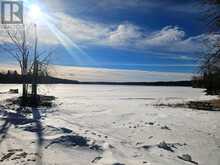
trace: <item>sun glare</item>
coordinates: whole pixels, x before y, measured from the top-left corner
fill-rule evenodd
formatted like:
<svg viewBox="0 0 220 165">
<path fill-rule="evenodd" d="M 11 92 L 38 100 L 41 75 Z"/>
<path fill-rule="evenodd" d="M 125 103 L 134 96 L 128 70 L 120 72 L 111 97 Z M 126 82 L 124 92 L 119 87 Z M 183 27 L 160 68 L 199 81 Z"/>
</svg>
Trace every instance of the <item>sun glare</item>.
<svg viewBox="0 0 220 165">
<path fill-rule="evenodd" d="M 29 10 L 29 14 L 31 18 L 36 19 L 40 19 L 42 16 L 42 12 L 39 6 L 37 5 L 32 5 Z"/>
</svg>

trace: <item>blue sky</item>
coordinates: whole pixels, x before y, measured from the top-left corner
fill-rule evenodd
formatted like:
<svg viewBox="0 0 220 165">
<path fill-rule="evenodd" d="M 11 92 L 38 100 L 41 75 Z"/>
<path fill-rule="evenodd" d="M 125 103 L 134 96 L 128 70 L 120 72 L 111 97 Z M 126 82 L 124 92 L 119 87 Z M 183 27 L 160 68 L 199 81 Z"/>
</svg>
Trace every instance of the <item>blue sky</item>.
<svg viewBox="0 0 220 165">
<path fill-rule="evenodd" d="M 38 1 L 28 1 L 29 5 L 31 3 L 37 4 L 41 8 L 43 15 L 38 20 L 38 32 L 42 50 L 47 49 L 54 50 L 54 54 L 52 58 L 54 64 L 73 66 L 79 66 L 103 68 L 122 69 L 128 69 L 163 72 L 176 72 L 195 73 L 198 68 L 198 58 L 200 53 L 203 49 L 203 40 L 211 37 L 205 33 L 206 30 L 205 23 L 201 21 L 203 9 L 198 1 L 192 0 L 99 0 L 40 0 Z M 6 55 L 2 55 L 4 60 L 9 61 Z"/>
</svg>

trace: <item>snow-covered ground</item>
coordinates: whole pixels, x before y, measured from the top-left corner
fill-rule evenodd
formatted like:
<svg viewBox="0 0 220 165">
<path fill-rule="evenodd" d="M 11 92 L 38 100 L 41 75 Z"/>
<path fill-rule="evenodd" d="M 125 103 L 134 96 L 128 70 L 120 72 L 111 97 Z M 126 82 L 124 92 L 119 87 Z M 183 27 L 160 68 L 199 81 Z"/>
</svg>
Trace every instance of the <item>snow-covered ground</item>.
<svg viewBox="0 0 220 165">
<path fill-rule="evenodd" d="M 197 162 L 201 165 L 220 165 L 220 112 L 201 111 L 189 109 L 162 107 L 154 106 L 154 104 L 184 102 L 190 100 L 203 100 L 215 98 L 209 96 L 205 96 L 202 90 L 182 87 L 149 87 L 127 86 L 107 86 L 85 85 L 46 85 L 48 86 L 41 86 L 41 94 L 53 95 L 57 97 L 56 102 L 57 106 L 51 109 L 43 109 L 35 110 L 34 118 L 39 119 L 38 111 L 41 115 L 41 120 L 34 120 L 33 124 L 21 123 L 15 123 L 9 120 L 0 119 L 0 164 L 6 165 L 23 164 L 68 165 L 118 165 L 122 164 L 129 165 L 189 165 L 194 163 L 183 160 L 177 157 L 186 154 L 191 155 L 193 161 Z M 4 99 L 17 96 L 13 94 L 0 94 L 0 104 L 5 105 Z M 17 85 L 0 85 L 0 92 L 8 91 L 11 88 L 17 88 Z M 164 149 L 164 145 L 158 145 L 165 140 L 169 150 Z M 6 108 L 0 106 L 2 111 Z M 0 111 L 2 117 L 4 113 Z M 8 111 L 11 110 L 9 105 Z"/>
</svg>

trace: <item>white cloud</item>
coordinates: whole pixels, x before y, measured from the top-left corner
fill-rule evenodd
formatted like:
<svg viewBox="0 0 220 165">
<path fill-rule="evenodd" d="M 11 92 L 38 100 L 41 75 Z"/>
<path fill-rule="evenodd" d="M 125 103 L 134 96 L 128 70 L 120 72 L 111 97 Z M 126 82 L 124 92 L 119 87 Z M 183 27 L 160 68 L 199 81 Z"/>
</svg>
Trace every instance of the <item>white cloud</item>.
<svg viewBox="0 0 220 165">
<path fill-rule="evenodd" d="M 67 15 L 63 14 L 58 14 L 57 17 L 58 20 L 57 24 L 58 28 L 66 34 L 68 34 L 74 41 L 79 42 L 96 42 L 103 38 L 107 34 L 109 33 L 109 28 L 106 26 L 92 22 L 79 19 L 71 17 Z"/>
<path fill-rule="evenodd" d="M 107 36 L 107 38 L 105 38 L 104 43 L 109 44 L 113 46 L 126 46 L 130 45 L 134 43 L 140 39 L 142 34 L 140 31 L 139 27 L 136 26 L 128 23 L 124 23 L 126 24 L 121 24 L 114 30 L 110 32 Z"/>
<path fill-rule="evenodd" d="M 126 22 L 116 25 L 107 25 L 94 22 L 90 21 L 87 21 L 71 17 L 64 14 L 58 14 L 60 30 L 69 36 L 74 42 L 86 45 L 91 44 L 101 46 L 110 46 L 114 48 L 120 48 L 133 50 L 140 51 L 149 51 L 161 53 L 164 52 L 168 53 L 170 52 L 193 53 L 198 50 L 202 50 L 204 45 L 203 46 L 204 39 L 207 39 L 213 37 L 212 35 L 204 34 L 188 37 L 184 30 L 176 26 L 168 26 L 164 27 L 160 30 L 156 31 L 152 31 L 146 30 L 136 25 Z"/>
<path fill-rule="evenodd" d="M 177 26 L 173 27 L 171 26 L 167 26 L 162 29 L 162 30 L 155 32 L 151 33 L 153 34 L 144 38 L 142 43 L 145 47 L 147 45 L 152 46 L 156 46 L 154 47 L 161 46 L 166 46 L 173 43 L 182 41 L 185 36 L 185 32 L 178 27 Z"/>
<path fill-rule="evenodd" d="M 187 80 L 191 80 L 193 75 L 192 73 L 186 73 L 164 72 L 152 72 L 148 71 L 128 70 L 109 69 L 97 68 L 74 67 L 62 66 L 51 66 L 50 74 L 57 77 L 73 80 L 88 81 L 97 81 L 118 82 L 142 82 L 147 81 L 145 82 L 156 81 L 174 81 Z M 6 71 L 8 70 L 18 70 L 19 72 L 19 67 L 16 65 L 11 65 L 1 64 L 0 67 L 0 71 L 8 72 Z"/>
<path fill-rule="evenodd" d="M 204 39 L 209 39 L 219 37 L 218 35 L 212 36 L 214 35 L 203 34 L 196 36 L 187 37 L 185 31 L 177 26 L 168 26 L 164 27 L 160 30 L 154 31 L 147 30 L 128 22 L 124 22 L 120 24 L 116 25 L 109 25 L 86 20 L 84 20 L 72 17 L 63 13 L 56 13 L 53 17 L 53 22 L 54 26 L 74 43 L 79 45 L 82 47 L 90 45 L 101 46 L 107 46 L 115 48 L 125 49 L 134 51 L 149 52 L 164 54 L 171 53 L 189 53 L 191 54 L 196 51 L 203 49 L 203 43 Z M 49 45 L 57 45 L 61 43 L 57 38 L 55 34 L 48 29 L 44 24 L 38 28 L 39 32 L 39 39 L 41 43 Z M 5 39 L 1 32 L 0 37 L 1 41 Z M 72 46 L 69 43 L 68 46 Z"/>
<path fill-rule="evenodd" d="M 175 43 L 173 45 L 170 49 L 170 51 L 177 52 L 204 52 L 207 48 L 205 44 L 209 43 L 207 44 L 211 45 L 214 44 L 217 39 L 220 39 L 220 35 L 214 34 L 200 34 L 202 35 L 194 36 L 190 37 Z"/>
<path fill-rule="evenodd" d="M 68 79 L 84 81 L 97 81 L 118 82 L 141 82 L 162 81 L 172 81 L 191 80 L 193 75 L 194 74 L 188 73 L 184 73 L 164 72 L 154 72 L 148 71 L 128 70 L 109 69 L 97 68 L 89 68 L 73 67 L 69 67 L 57 66 L 55 67 L 56 71 L 56 76 Z"/>
</svg>

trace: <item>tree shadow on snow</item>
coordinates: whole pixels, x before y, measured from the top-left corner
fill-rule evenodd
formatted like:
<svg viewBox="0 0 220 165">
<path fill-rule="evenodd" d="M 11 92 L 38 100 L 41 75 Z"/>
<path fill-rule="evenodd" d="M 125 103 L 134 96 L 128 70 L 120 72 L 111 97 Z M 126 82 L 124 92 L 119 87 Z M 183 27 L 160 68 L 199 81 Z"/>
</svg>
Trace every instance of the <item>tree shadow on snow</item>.
<svg viewBox="0 0 220 165">
<path fill-rule="evenodd" d="M 42 154 L 43 136 L 43 129 L 41 121 L 41 116 L 38 108 L 31 108 L 32 118 L 27 118 L 25 114 L 23 113 L 25 109 L 21 107 L 17 109 L 17 110 L 13 112 L 1 111 L 1 109 L 4 107 L 2 106 L 1 105 L 0 113 L 0 114 L 2 117 L 0 119 L 0 147 L 2 143 L 6 138 L 7 138 L 10 127 L 14 125 L 16 129 L 17 128 L 20 126 L 23 126 L 31 123 L 32 131 L 30 131 L 36 133 L 37 139 L 36 144 L 37 142 L 37 149 L 36 154 L 37 158 L 36 160 L 36 164 L 41 165 L 42 163 Z"/>
</svg>

